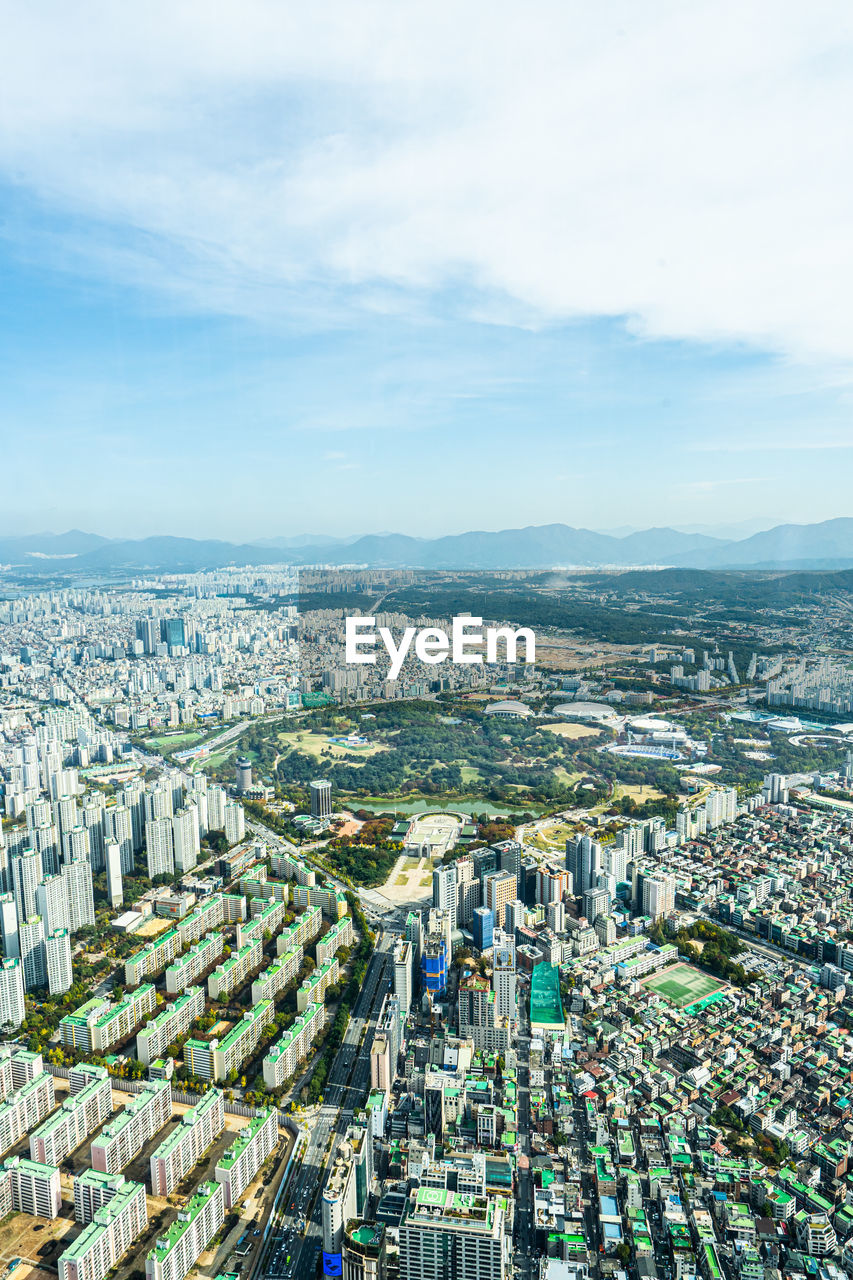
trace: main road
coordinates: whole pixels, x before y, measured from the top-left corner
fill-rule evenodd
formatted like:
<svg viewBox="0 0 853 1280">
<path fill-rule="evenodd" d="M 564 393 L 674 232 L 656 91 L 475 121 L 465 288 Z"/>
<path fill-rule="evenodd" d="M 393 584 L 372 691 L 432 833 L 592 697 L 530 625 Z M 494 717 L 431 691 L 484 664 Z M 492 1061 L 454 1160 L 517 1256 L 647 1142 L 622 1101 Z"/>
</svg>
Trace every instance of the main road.
<svg viewBox="0 0 853 1280">
<path fill-rule="evenodd" d="M 356 1109 L 364 1104 L 370 1087 L 370 1051 L 381 1004 L 391 985 L 390 951 L 394 938 L 383 933 L 379 938 L 341 1045 L 330 1072 L 322 1105 L 311 1123 L 307 1145 L 272 1227 L 264 1273 L 275 1280 L 313 1275 L 322 1245 L 322 1198 L 320 1194 L 336 1143 L 345 1132 Z"/>
</svg>

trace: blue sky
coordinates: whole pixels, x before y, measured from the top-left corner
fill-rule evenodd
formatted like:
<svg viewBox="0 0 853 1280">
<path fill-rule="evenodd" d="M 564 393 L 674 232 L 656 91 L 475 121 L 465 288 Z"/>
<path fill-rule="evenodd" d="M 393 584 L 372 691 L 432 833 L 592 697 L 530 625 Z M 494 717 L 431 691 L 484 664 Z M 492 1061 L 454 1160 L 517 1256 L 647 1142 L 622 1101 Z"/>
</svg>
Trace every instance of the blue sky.
<svg viewBox="0 0 853 1280">
<path fill-rule="evenodd" d="M 845 5 L 662 5 L 638 21 L 636 6 L 614 4 L 603 17 L 581 4 L 363 6 L 304 7 L 260 1 L 239 5 L 154 4 L 142 13 L 80 2 L 9 10 L 0 66 L 5 95 L 0 151 L 0 424 L 6 482 L 0 532 L 77 527 L 132 537 L 158 532 L 243 539 L 308 532 L 344 534 L 393 529 L 421 535 L 557 521 L 597 528 L 817 520 L 851 513 L 851 326 L 850 13 Z"/>
</svg>

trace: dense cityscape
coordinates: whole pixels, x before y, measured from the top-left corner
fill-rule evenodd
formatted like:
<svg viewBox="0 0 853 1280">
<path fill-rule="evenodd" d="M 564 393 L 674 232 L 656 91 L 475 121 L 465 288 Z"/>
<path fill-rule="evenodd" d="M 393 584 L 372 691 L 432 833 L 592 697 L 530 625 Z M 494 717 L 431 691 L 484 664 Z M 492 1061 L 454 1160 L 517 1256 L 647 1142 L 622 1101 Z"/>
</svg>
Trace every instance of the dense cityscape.
<svg viewBox="0 0 853 1280">
<path fill-rule="evenodd" d="M 577 628 L 550 621 L 550 600 L 532 597 L 540 662 L 434 668 L 410 653 L 399 673 L 345 663 L 342 620 L 356 601 L 392 631 L 441 625 L 447 593 L 476 589 L 476 577 L 293 571 L 272 566 L 78 584 L 17 584 L 0 607 L 0 767 L 3 785 L 0 1004 L 0 1177 L 12 1261 L 68 1280 L 299 1277 L 524 1280 L 742 1280 L 853 1273 L 853 1200 L 846 1177 L 853 1129 L 853 725 L 846 722 L 853 685 L 842 651 L 824 644 L 832 609 L 785 633 L 777 610 L 669 623 L 649 573 L 611 631 L 592 638 L 587 617 L 601 585 L 577 579 Z"/>
</svg>

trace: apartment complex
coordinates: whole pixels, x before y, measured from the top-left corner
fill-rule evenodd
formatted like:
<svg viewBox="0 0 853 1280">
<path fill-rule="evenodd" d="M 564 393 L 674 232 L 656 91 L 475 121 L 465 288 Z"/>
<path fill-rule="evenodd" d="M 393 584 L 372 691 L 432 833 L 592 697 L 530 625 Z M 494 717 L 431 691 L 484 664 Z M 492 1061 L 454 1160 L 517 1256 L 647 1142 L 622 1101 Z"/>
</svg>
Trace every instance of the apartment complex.
<svg viewBox="0 0 853 1280">
<path fill-rule="evenodd" d="M 271 1001 L 265 1000 L 246 1012 L 222 1040 L 203 1041 L 191 1039 L 184 1045 L 184 1060 L 191 1074 L 201 1079 L 220 1081 L 225 1079 L 231 1071 L 239 1071 L 242 1064 L 256 1049 L 266 1028 L 272 1021 L 274 1014 L 274 1006 Z"/>
<path fill-rule="evenodd" d="M 179 928 L 171 928 L 128 957 L 125 963 L 125 982 L 128 987 L 138 986 L 145 978 L 157 974 L 171 962 L 182 948 Z"/>
<path fill-rule="evenodd" d="M 149 1082 L 141 1093 L 132 1098 L 120 1115 L 106 1126 L 92 1144 L 91 1149 L 92 1168 L 105 1173 L 117 1173 L 137 1155 L 144 1145 L 172 1117 L 171 1084 L 165 1080 L 155 1080 Z"/>
<path fill-rule="evenodd" d="M 256 1174 L 278 1143 L 278 1112 L 276 1107 L 268 1107 L 255 1117 L 240 1131 L 232 1145 L 217 1163 L 214 1174 L 216 1181 L 222 1185 L 226 1210 L 230 1210 L 237 1202 Z"/>
<path fill-rule="evenodd" d="M 55 1103 L 53 1077 L 42 1071 L 24 1084 L 18 1091 L 10 1095 L 0 1106 L 0 1154 L 4 1153 L 39 1124 L 53 1108 Z"/>
<path fill-rule="evenodd" d="M 295 947 L 279 958 L 259 974 L 252 984 L 252 1003 L 254 1004 L 262 1000 L 273 1000 L 298 975 L 304 955 L 302 947 Z"/>
<path fill-rule="evenodd" d="M 286 902 L 278 900 L 251 899 L 250 903 L 251 921 L 237 925 L 237 941 L 239 946 L 254 940 L 262 941 L 265 933 L 274 936 L 282 926 L 288 908 Z"/>
<path fill-rule="evenodd" d="M 259 935 L 257 940 L 246 942 L 226 960 L 218 965 L 208 978 L 208 994 L 211 1000 L 225 1000 L 230 993 L 241 985 L 252 971 L 261 963 L 263 956 L 262 940 Z"/>
<path fill-rule="evenodd" d="M 223 1130 L 225 1117 L 223 1096 L 220 1090 L 210 1089 L 195 1107 L 185 1113 L 179 1125 L 154 1152 L 150 1159 L 150 1172 L 153 1195 L 166 1196 L 172 1192 Z"/>
<path fill-rule="evenodd" d="M 105 1068 L 92 1064 L 85 1064 L 75 1070 L 70 1081 L 70 1095 L 64 1099 L 59 1109 L 30 1135 L 30 1154 L 33 1160 L 48 1165 L 57 1165 L 111 1115 L 113 1110 L 110 1078 Z"/>
<path fill-rule="evenodd" d="M 314 1041 L 326 1023 L 326 1009 L 324 1004 L 317 1003 L 309 1006 L 304 1013 L 300 1014 L 266 1055 L 263 1064 L 263 1075 L 265 1084 L 270 1088 L 278 1088 L 293 1075 L 299 1063 L 308 1053 Z"/>
<path fill-rule="evenodd" d="M 102 1053 L 132 1033 L 145 1015 L 153 1012 L 156 1002 L 156 993 L 152 984 L 144 984 L 115 1004 L 101 997 L 94 997 L 70 1014 L 64 1016 L 60 1022 L 60 1033 L 63 1046 L 89 1053 Z"/>
<path fill-rule="evenodd" d="M 322 927 L 322 913 L 319 907 L 315 906 L 307 909 L 288 926 L 282 930 L 277 940 L 277 955 L 282 956 L 294 946 L 304 946 L 316 937 Z"/>
<path fill-rule="evenodd" d="M 194 943 L 184 955 L 178 957 L 166 968 L 165 975 L 166 991 L 171 994 L 177 994 L 196 982 L 221 956 L 224 946 L 224 936 L 218 932 L 211 932 Z"/>
<path fill-rule="evenodd" d="M 146 1280 L 183 1280 L 200 1255 L 224 1222 L 225 1212 L 222 1186 L 214 1181 L 201 1184 L 164 1236 L 160 1237 L 146 1258 L 145 1268 Z"/>
<path fill-rule="evenodd" d="M 322 937 L 317 940 L 315 949 L 317 965 L 321 966 L 337 952 L 340 947 L 348 947 L 352 945 L 354 938 L 352 919 L 348 914 L 336 922 Z"/>
<path fill-rule="evenodd" d="M 144 1230 L 148 1221 L 146 1196 L 143 1184 L 129 1181 L 120 1176 L 107 1179 L 110 1184 L 109 1193 L 85 1220 L 88 1225 L 58 1259 L 59 1280 L 102 1280 L 117 1264 Z M 75 1206 L 77 1197 L 77 1185 L 83 1180 L 79 1177 L 75 1182 Z M 107 1174 L 94 1174 L 99 1178 L 107 1178 Z M 85 1176 L 95 1173 L 90 1170 Z"/>
<path fill-rule="evenodd" d="M 203 1015 L 205 1007 L 204 989 L 197 985 L 188 989 L 176 1000 L 170 1003 L 153 1019 L 140 1030 L 137 1036 L 137 1058 L 147 1065 L 162 1055 L 170 1044 L 188 1031 L 193 1022 Z"/>
<path fill-rule="evenodd" d="M 300 1013 L 304 1012 L 310 1004 L 322 1001 L 327 989 L 337 981 L 340 969 L 338 959 L 333 955 L 307 977 L 300 986 L 297 992 L 297 1008 Z"/>
</svg>

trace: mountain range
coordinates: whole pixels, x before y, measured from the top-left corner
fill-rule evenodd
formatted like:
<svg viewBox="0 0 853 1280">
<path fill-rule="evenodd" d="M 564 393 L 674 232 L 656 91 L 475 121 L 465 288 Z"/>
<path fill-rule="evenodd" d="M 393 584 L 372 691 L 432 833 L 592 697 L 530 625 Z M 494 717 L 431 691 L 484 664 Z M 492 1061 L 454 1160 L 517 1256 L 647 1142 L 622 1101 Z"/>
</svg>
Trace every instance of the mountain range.
<svg viewBox="0 0 853 1280">
<path fill-rule="evenodd" d="M 48 533 L 0 538 L 0 563 L 38 573 L 98 573 L 142 570 L 182 572 L 236 565 L 350 566 L 463 570 L 658 567 L 754 570 L 833 570 L 853 567 L 853 518 L 839 518 L 813 524 L 784 524 L 736 540 L 657 527 L 620 536 L 556 524 L 488 532 L 470 532 L 427 540 L 389 532 L 337 540 L 320 535 L 273 538 L 245 544 L 165 536 L 131 540 L 112 539 L 75 530 L 58 535 Z"/>
</svg>

